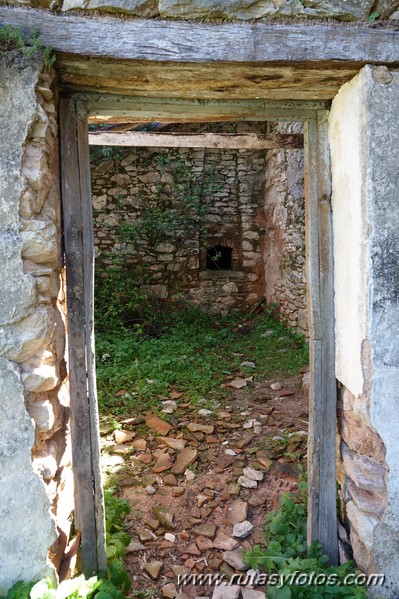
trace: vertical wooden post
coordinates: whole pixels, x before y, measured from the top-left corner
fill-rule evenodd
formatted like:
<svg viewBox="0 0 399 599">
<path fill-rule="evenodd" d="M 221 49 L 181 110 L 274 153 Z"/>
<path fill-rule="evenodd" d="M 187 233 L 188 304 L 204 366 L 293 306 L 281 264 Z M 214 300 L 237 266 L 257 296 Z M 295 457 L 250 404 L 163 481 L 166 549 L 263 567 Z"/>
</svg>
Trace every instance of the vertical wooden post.
<svg viewBox="0 0 399 599">
<path fill-rule="evenodd" d="M 89 576 L 106 567 L 104 511 L 100 467 L 98 418 L 95 377 L 93 319 L 93 307 L 94 253 L 91 208 L 91 191 L 86 110 L 72 99 L 61 99 L 60 107 L 61 166 L 63 218 L 66 268 L 68 323 L 68 361 L 71 407 L 72 456 L 75 491 L 75 522 L 82 535 L 81 548 L 81 564 L 83 573 Z"/>
<path fill-rule="evenodd" d="M 307 248 L 307 266 L 311 372 L 309 408 L 308 483 L 308 544 L 317 539 L 322 543 L 325 553 L 329 556 L 331 564 L 336 564 L 338 559 L 336 493 L 336 383 L 335 376 L 333 251 L 331 201 L 331 176 L 328 137 L 328 111 L 321 111 L 305 123 L 305 181 Z"/>
</svg>

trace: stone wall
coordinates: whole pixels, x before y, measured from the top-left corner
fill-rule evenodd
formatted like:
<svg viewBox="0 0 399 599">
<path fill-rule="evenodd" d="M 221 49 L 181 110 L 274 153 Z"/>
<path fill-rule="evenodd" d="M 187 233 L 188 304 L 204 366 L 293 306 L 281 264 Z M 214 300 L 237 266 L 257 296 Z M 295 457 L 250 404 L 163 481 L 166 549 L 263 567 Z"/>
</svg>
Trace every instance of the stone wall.
<svg viewBox="0 0 399 599">
<path fill-rule="evenodd" d="M 305 333 L 308 329 L 306 302 L 306 286 L 305 209 L 303 179 L 304 175 L 304 163 L 303 150 L 292 150 L 286 151 L 274 150 L 268 152 L 266 166 L 266 180 L 264 198 L 264 207 L 267 233 L 265 237 L 264 252 L 265 274 L 265 294 L 267 304 L 277 304 L 280 316 L 289 326 Z M 280 123 L 273 128 L 280 133 L 299 133 L 303 131 L 303 124 Z"/>
<path fill-rule="evenodd" d="M 202 236 L 180 231 L 156 244 L 148 252 L 148 247 L 140 251 L 118 242 L 117 227 L 122 223 L 133 223 L 142 217 L 144 209 L 157 204 L 160 186 L 164 185 L 162 193 L 168 195 L 172 206 L 179 210 L 185 201 L 179 190 L 180 182 L 173 182 L 172 170 L 165 167 L 168 162 L 172 163 L 177 151 L 158 148 L 133 148 L 123 151 L 123 158 L 103 159 L 92 166 L 92 180 L 95 241 L 97 258 L 126 253 L 126 259 L 131 265 L 144 264 L 147 270 L 146 289 L 159 297 L 174 299 L 181 298 L 225 314 L 232 308 L 247 309 L 264 296 L 264 270 L 262 260 L 262 252 L 264 237 L 264 221 L 262 207 L 262 191 L 264 183 L 265 153 L 242 150 L 179 149 L 177 153 L 200 182 L 209 168 L 215 168 L 215 187 L 209 191 L 209 177 L 202 200 L 206 207 Z M 219 245 L 230 248 L 232 252 L 232 265 L 230 269 L 207 270 L 206 249 Z M 164 166 L 160 167 L 160 158 Z"/>
<path fill-rule="evenodd" d="M 52 89 L 53 76 L 41 71 L 41 66 L 32 59 L 26 59 L 17 51 L 0 53 L 0 127 L 2 134 L 0 161 L 0 243 L 1 267 L 0 326 L 0 519 L 0 593 L 18 579 L 32 580 L 55 572 L 50 559 L 58 566 L 65 546 L 73 497 L 67 432 L 68 396 L 65 384 L 66 371 L 64 357 L 64 297 L 61 279 L 61 242 L 60 203 L 57 156 L 58 146 L 55 100 Z"/>
<path fill-rule="evenodd" d="M 172 19 L 242 20 L 265 19 L 285 19 L 289 18 L 306 19 L 317 19 L 332 18 L 341 21 L 367 20 L 369 16 L 377 14 L 379 19 L 399 19 L 399 0 L 264 0 L 257 2 L 250 0 L 189 0 L 128 0 L 55 0 L 1 0 L 0 3 L 45 8 L 60 9 L 64 11 L 90 11 L 121 14 L 143 18 L 153 18 L 158 17 Z"/>
<path fill-rule="evenodd" d="M 387 67 L 365 67 L 352 81 L 343 86 L 333 102 L 330 120 L 330 137 L 332 160 L 336 330 L 336 375 L 341 384 L 341 394 L 339 406 L 340 458 L 342 462 L 340 477 L 344 516 L 349 529 L 355 560 L 366 572 L 383 572 L 386 577 L 385 586 L 374 590 L 377 597 L 399 598 L 399 446 L 398 442 L 399 418 L 399 370 L 398 339 L 399 279 L 397 256 L 399 251 L 398 168 L 399 156 L 396 136 L 399 126 L 399 72 L 388 72 Z"/>
<path fill-rule="evenodd" d="M 172 176 L 159 167 L 159 156 L 171 161 L 175 151 L 152 148 L 124 150 L 122 158 L 94 159 L 92 166 L 92 177 L 96 257 L 103 258 L 109 254 L 128 253 L 128 261 L 133 264 L 145 263 L 154 277 L 153 292 L 160 297 L 175 299 L 179 296 L 210 309 L 224 313 L 233 308 L 247 310 L 265 295 L 267 305 L 277 304 L 280 317 L 290 326 L 306 334 L 307 329 L 305 262 L 305 228 L 302 150 L 255 152 L 244 150 L 217 151 L 200 149 L 179 150 L 179 155 L 191 165 L 193 171 L 199 175 L 213 164 L 221 188 L 204 199 L 207 206 L 205 221 L 207 240 L 203 248 L 198 237 L 188 238 L 179 250 L 172 239 L 157 245 L 151 254 L 130 251 L 117 241 L 116 229 L 122 223 L 133 222 L 142 215 L 142 209 L 156 202 L 158 185 L 168 183 L 172 186 L 168 191 L 173 194 Z M 206 269 L 206 247 L 224 245 L 232 249 L 232 269 L 215 271 Z M 281 123 L 271 127 L 281 133 L 302 132 L 302 125 Z M 242 131 L 251 128 L 250 124 L 223 125 L 223 130 Z M 251 127 L 258 131 L 267 125 L 260 123 Z M 186 132 L 196 127 L 185 125 Z"/>
</svg>

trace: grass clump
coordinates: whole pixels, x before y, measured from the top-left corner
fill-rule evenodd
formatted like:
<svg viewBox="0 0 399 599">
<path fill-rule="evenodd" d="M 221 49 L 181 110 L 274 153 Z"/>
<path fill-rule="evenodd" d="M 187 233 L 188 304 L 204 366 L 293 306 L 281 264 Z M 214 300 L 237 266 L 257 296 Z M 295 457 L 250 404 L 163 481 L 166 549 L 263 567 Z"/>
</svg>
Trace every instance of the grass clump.
<svg viewBox="0 0 399 599">
<path fill-rule="evenodd" d="M 347 562 L 339 566 L 328 566 L 328 557 L 323 554 L 322 545 L 318 542 L 313 542 L 309 548 L 306 541 L 307 529 L 307 487 L 306 482 L 302 480 L 299 484 L 299 493 L 286 493 L 281 499 L 280 508 L 267 515 L 265 533 L 267 550 L 256 546 L 246 556 L 247 561 L 254 570 L 262 569 L 269 574 L 268 599 L 330 599 L 335 597 L 350 599 L 365 599 L 367 595 L 366 587 L 362 585 L 344 586 L 345 579 L 348 575 L 354 573 L 354 566 L 352 562 Z"/>
<path fill-rule="evenodd" d="M 20 28 L 9 25 L 0 26 L 0 51 L 6 51 L 19 48 L 24 56 L 31 57 L 36 57 L 40 59 L 45 67 L 48 68 L 52 67 L 56 58 L 51 47 L 47 46 L 44 46 L 42 39 L 36 30 L 32 31 L 29 36 L 28 42 L 27 43 Z"/>
<path fill-rule="evenodd" d="M 171 308 L 158 326 L 156 336 L 151 336 L 142 331 L 139 335 L 127 330 L 121 330 L 116 334 L 110 331 L 101 332 L 96 336 L 97 350 L 97 378 L 100 410 L 103 415 L 125 414 L 138 407 L 156 409 L 169 392 L 176 391 L 183 393 L 186 399 L 195 402 L 203 398 L 210 401 L 222 399 L 228 394 L 223 385 L 228 375 L 245 375 L 254 374 L 258 377 L 277 376 L 296 373 L 306 362 L 308 354 L 305 340 L 273 319 L 270 311 L 254 319 L 235 314 L 223 317 L 202 312 L 195 307 Z M 255 370 L 240 367 L 245 360 L 255 362 Z"/>
</svg>

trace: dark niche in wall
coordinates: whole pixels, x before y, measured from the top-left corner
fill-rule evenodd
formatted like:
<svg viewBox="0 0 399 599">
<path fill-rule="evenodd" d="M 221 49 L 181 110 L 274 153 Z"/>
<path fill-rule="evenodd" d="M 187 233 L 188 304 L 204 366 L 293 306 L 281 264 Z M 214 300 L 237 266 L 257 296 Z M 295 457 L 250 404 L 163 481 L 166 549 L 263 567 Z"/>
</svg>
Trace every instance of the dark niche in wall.
<svg viewBox="0 0 399 599">
<path fill-rule="evenodd" d="M 231 247 L 224 246 L 220 245 L 217 245 L 207 248 L 206 253 L 206 270 L 232 270 L 232 254 L 233 252 Z"/>
</svg>

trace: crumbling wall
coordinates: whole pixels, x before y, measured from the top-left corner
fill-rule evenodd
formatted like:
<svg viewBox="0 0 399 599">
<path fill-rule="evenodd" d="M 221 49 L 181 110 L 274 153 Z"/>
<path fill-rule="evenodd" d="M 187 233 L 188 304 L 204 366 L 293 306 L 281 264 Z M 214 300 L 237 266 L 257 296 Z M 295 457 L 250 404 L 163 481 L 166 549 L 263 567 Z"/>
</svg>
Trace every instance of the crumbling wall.
<svg viewBox="0 0 399 599">
<path fill-rule="evenodd" d="M 371 15 L 377 15 L 380 19 L 399 18 L 398 8 L 399 0 L 264 0 L 260 2 L 254 2 L 250 0 L 192 0 L 188 2 L 184 0 L 133 0 L 129 2 L 125 0 L 55 0 L 16 0 L 7 0 L 8 4 L 57 9 L 64 11 L 100 11 L 104 13 L 123 14 L 133 17 L 148 18 L 158 17 L 171 19 L 228 20 L 279 19 L 293 18 L 302 19 L 315 19 L 332 18 L 341 21 L 366 20 Z"/>
<path fill-rule="evenodd" d="M 397 597 L 399 592 L 399 445 L 397 441 L 399 425 L 399 363 L 398 346 L 399 272 L 396 264 L 399 247 L 399 216 L 397 196 L 399 185 L 397 132 L 399 127 L 399 72 L 389 72 L 387 67 L 364 67 L 352 81 L 343 86 L 333 102 L 330 120 L 330 139 L 332 160 L 336 334 L 336 376 L 341 385 L 339 408 L 340 454 L 341 466 L 339 470 L 344 517 L 349 529 L 355 559 L 359 566 L 368 572 L 380 572 L 386 575 L 386 585 L 375 590 L 376 596 Z"/>
<path fill-rule="evenodd" d="M 264 223 L 262 202 L 265 168 L 265 151 L 193 149 L 131 148 L 122 152 L 122 158 L 108 158 L 92 161 L 92 180 L 95 242 L 97 258 L 103 260 L 126 252 L 126 259 L 132 267 L 141 263 L 148 271 L 145 287 L 160 297 L 174 299 L 182 298 L 210 310 L 226 313 L 231 309 L 248 309 L 264 296 L 263 242 L 264 238 Z M 157 204 L 157 185 L 167 184 L 166 191 L 176 206 L 184 201 L 175 190 L 169 168 L 159 166 L 159 157 L 163 156 L 163 164 L 173 163 L 176 152 L 200 181 L 204 174 L 208 181 L 205 189 L 209 189 L 209 178 L 206 170 L 213 167 L 215 187 L 200 197 L 206 208 L 200 232 L 191 236 L 186 236 L 180 245 L 172 236 L 153 246 L 150 251 L 130 248 L 120 243 L 117 231 L 121 224 L 134 222 L 142 216 L 144 209 Z M 208 270 L 206 266 L 206 249 L 219 244 L 232 249 L 232 268 L 225 270 Z"/>
<path fill-rule="evenodd" d="M 0 128 L 2 135 L 0 154 L 0 249 L 1 260 L 0 331 L 0 560 L 0 592 L 19 579 L 32 580 L 55 572 L 50 559 L 58 566 L 65 546 L 73 497 L 71 484 L 67 429 L 68 411 L 68 397 L 65 382 L 66 372 L 64 358 L 64 297 L 61 279 L 61 235 L 58 169 L 58 145 L 55 100 L 52 89 L 53 76 L 43 71 L 41 65 L 33 59 L 27 59 L 18 51 L 0 53 Z"/>
<path fill-rule="evenodd" d="M 268 304 L 276 304 L 278 313 L 288 325 L 304 333 L 308 331 L 306 300 L 306 259 L 305 236 L 305 206 L 303 181 L 304 177 L 304 161 L 303 150 L 271 150 L 267 156 L 264 201 L 264 208 L 266 223 L 266 231 L 264 249 L 265 279 L 265 295 Z M 299 123 L 279 123 L 273 127 L 279 133 L 302 133 L 303 125 Z"/>
</svg>

